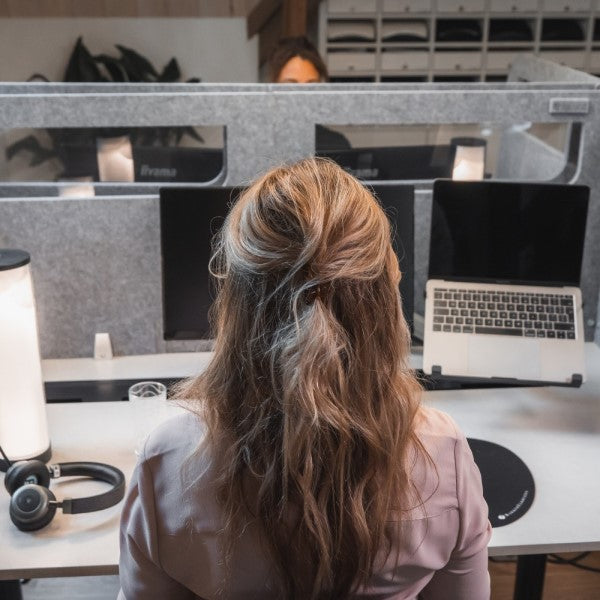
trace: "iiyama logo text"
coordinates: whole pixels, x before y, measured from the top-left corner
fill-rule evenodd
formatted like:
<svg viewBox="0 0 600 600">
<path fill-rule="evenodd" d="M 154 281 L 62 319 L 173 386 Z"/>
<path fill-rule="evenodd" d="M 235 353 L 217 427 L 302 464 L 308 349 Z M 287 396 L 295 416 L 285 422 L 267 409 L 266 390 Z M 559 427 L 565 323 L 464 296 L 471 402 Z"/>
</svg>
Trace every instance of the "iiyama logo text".
<svg viewBox="0 0 600 600">
<path fill-rule="evenodd" d="M 164 167 L 160 168 L 153 168 L 146 164 L 142 164 L 140 171 L 140 176 L 163 177 L 167 177 L 172 178 L 177 175 L 177 169 L 175 168 Z"/>
</svg>

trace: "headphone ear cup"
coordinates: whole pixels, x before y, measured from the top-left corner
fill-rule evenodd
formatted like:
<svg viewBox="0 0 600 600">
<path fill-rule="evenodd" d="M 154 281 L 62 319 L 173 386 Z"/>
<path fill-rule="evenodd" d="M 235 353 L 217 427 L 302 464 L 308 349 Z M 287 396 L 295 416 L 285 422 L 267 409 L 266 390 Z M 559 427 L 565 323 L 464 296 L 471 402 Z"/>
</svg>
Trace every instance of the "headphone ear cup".
<svg viewBox="0 0 600 600">
<path fill-rule="evenodd" d="M 27 461 L 19 461 L 10 466 L 6 473 L 4 481 L 6 489 L 11 496 L 15 493 L 18 488 L 28 484 L 35 484 L 43 487 L 48 488 L 50 484 L 50 474 L 47 466 L 42 461 L 36 460 L 31 460 Z"/>
<path fill-rule="evenodd" d="M 20 531 L 34 531 L 42 528 L 51 522 L 56 512 L 56 505 L 49 502 L 56 502 L 55 495 L 47 488 L 39 485 L 29 484 L 19 487 L 11 497 L 9 512 L 11 520 Z"/>
</svg>

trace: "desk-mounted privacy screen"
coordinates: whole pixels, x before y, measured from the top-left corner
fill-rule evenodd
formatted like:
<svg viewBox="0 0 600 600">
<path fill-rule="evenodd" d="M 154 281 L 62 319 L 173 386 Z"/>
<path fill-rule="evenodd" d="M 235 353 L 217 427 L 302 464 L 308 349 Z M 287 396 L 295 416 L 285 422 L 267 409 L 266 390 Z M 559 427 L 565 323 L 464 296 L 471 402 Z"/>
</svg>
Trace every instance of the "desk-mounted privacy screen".
<svg viewBox="0 0 600 600">
<path fill-rule="evenodd" d="M 206 183 L 211 182 L 221 175 L 225 167 L 224 153 L 225 126 L 201 126 L 160 126 L 101 128 L 81 128 L 77 127 L 22 129 L 11 129 L 0 132 L 0 146 L 7 148 L 0 158 L 0 181 L 25 182 L 126 183 L 164 183 L 175 182 Z M 88 185 L 89 195 L 94 195 L 94 185 Z"/>
<path fill-rule="evenodd" d="M 165 340 L 189 340 L 208 339 L 212 338 L 208 318 L 208 311 L 214 299 L 214 288 L 211 282 L 208 267 L 211 251 L 211 239 L 222 225 L 231 204 L 241 192 L 241 188 L 221 187 L 200 188 L 161 188 L 160 194 L 163 308 L 163 332 Z M 403 275 L 400 287 L 405 315 L 411 324 L 413 315 L 414 271 L 414 187 L 409 185 L 381 185 L 370 186 L 384 208 L 391 222 L 394 234 L 393 246 L 398 256 Z"/>
</svg>

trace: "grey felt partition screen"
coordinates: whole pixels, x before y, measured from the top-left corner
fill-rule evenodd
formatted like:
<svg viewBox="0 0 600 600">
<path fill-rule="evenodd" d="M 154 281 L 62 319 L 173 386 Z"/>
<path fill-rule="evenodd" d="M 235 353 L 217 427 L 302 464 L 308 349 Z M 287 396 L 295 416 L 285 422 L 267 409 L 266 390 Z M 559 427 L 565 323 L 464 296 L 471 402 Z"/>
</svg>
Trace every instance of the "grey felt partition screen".
<svg viewBox="0 0 600 600">
<path fill-rule="evenodd" d="M 581 123 L 579 163 L 570 181 L 589 185 L 592 189 L 583 268 L 583 290 L 586 339 L 594 340 L 600 284 L 600 195 L 598 166 L 600 157 L 600 92 L 595 81 L 560 83 L 456 84 L 404 84 L 294 86 L 189 84 L 172 86 L 53 84 L 0 84 L 0 128 L 97 127 L 206 124 L 226 126 L 225 185 L 244 185 L 261 172 L 282 161 L 292 161 L 315 153 L 315 125 L 454 123 L 489 122 L 507 124 L 524 122 Z M 42 353 L 45 358 L 91 356 L 94 332 L 109 331 L 117 354 L 134 354 L 202 348 L 202 343 L 166 342 L 162 339 L 162 305 L 160 283 L 160 246 L 157 186 L 98 184 L 95 198 L 58 198 L 58 185 L 20 183 L 0 183 L 0 247 L 19 247 L 30 251 L 40 324 Z M 426 276 L 431 182 L 417 182 L 415 305 L 422 310 L 422 296 Z M 539 169 L 544 174 L 544 148 L 537 148 Z"/>
</svg>

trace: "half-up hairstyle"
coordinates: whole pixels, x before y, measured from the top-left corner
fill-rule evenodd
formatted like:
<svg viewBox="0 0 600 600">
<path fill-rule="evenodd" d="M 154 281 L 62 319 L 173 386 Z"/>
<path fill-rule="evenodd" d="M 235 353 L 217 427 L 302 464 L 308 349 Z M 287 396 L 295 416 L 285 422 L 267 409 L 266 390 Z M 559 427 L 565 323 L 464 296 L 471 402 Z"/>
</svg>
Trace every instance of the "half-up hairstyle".
<svg viewBox="0 0 600 600">
<path fill-rule="evenodd" d="M 214 356 L 207 370 L 186 386 L 182 393 L 189 406 L 207 422 L 208 442 L 218 457 L 216 485 L 225 520 L 226 554 L 231 555 L 237 538 L 250 520 L 256 521 L 279 576 L 282 597 L 290 599 L 344 598 L 366 582 L 392 549 L 391 515 L 409 509 L 409 449 L 421 447 L 414 433 L 414 420 L 418 411 L 420 387 L 407 364 L 410 337 L 401 309 L 398 260 L 391 246 L 389 221 L 375 199 L 359 182 L 330 161 L 310 159 L 271 170 L 246 190 L 233 207 L 217 240 L 211 268 L 220 285 L 213 316 L 216 338 Z"/>
</svg>

